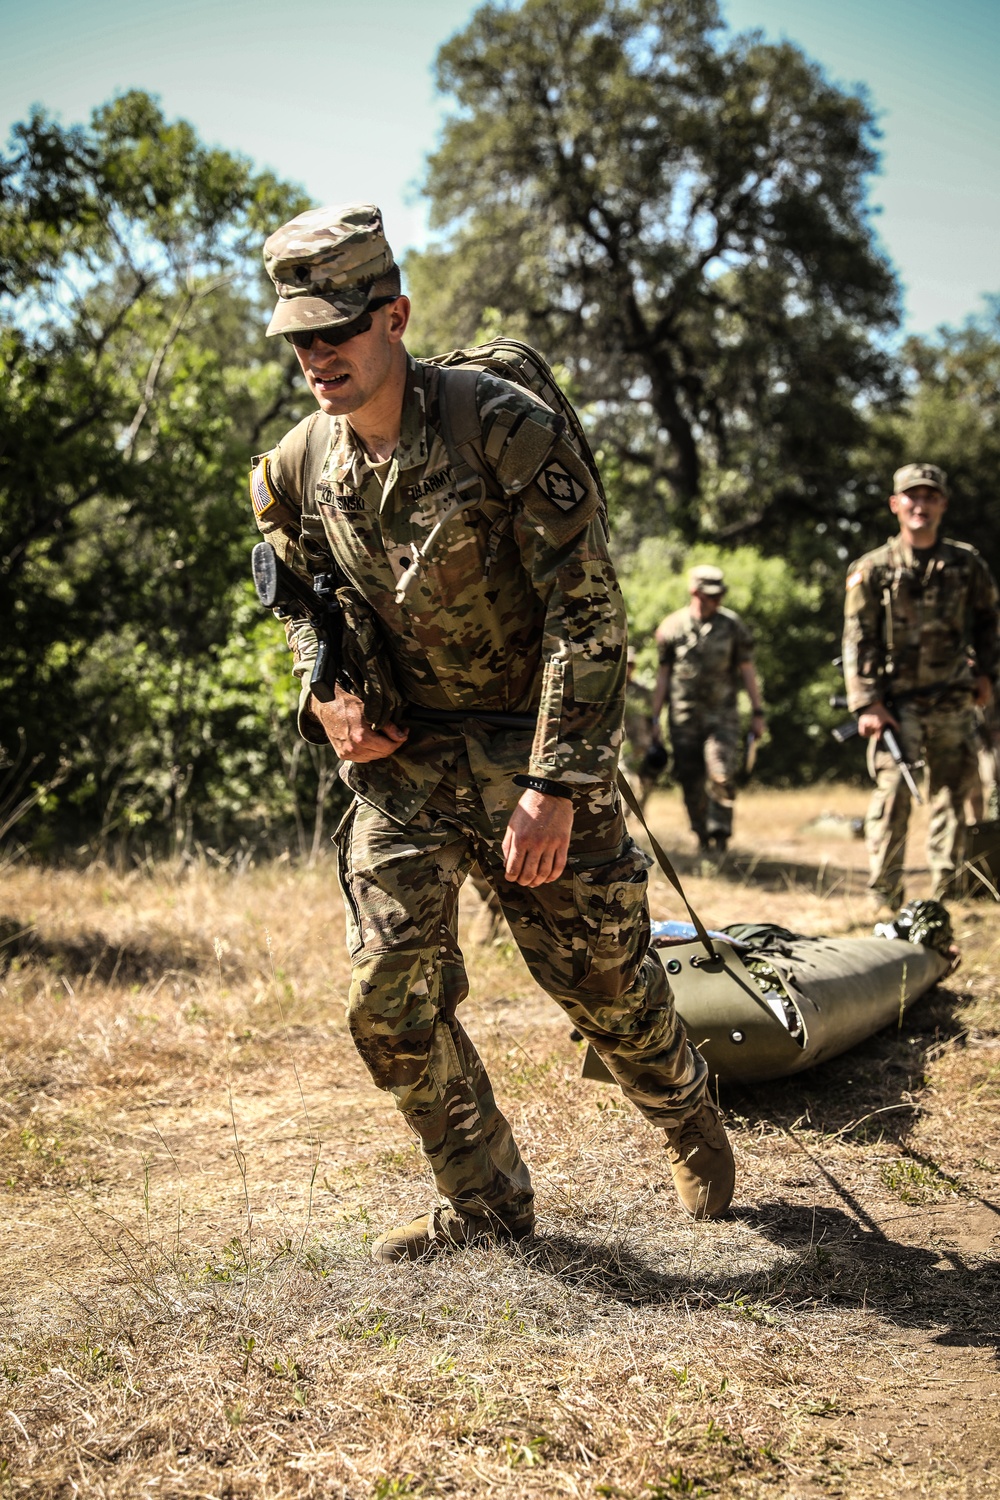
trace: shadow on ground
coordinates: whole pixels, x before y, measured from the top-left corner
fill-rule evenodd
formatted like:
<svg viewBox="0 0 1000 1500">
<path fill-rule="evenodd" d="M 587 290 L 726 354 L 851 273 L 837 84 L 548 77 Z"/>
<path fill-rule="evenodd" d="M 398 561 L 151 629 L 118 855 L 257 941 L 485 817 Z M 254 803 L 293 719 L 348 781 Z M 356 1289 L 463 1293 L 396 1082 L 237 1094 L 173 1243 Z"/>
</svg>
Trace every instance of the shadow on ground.
<svg viewBox="0 0 1000 1500">
<path fill-rule="evenodd" d="M 132 941 L 121 944 L 110 942 L 105 934 L 95 931 L 64 939 L 43 934 L 33 925 L 21 926 L 9 918 L 0 917 L 0 972 L 7 970 L 15 960 L 36 964 L 73 979 L 88 978 L 105 984 L 140 985 L 156 981 L 171 973 L 195 973 L 211 967 L 215 961 L 210 950 L 203 951 L 174 942 L 142 944 Z"/>
</svg>

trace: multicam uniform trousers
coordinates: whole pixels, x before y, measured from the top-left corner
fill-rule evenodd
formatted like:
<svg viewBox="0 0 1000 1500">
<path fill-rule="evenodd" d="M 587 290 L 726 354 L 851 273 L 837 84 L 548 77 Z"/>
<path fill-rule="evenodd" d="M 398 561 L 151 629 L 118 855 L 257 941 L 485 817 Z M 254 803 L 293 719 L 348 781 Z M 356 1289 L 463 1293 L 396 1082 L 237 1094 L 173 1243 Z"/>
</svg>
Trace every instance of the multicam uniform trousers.
<svg viewBox="0 0 1000 1500">
<path fill-rule="evenodd" d="M 706 1089 L 707 1068 L 699 1053 L 688 1045 L 659 956 L 649 947 L 646 860 L 627 834 L 617 792 L 607 789 L 578 801 L 567 869 L 558 880 L 532 889 L 513 884 L 503 877 L 503 856 L 466 763 L 462 760 L 405 828 L 368 803 L 356 801 L 337 834 L 352 967 L 348 1017 L 353 1039 L 377 1087 L 389 1091 L 419 1141 L 441 1195 L 467 1227 L 486 1220 L 519 1236 L 534 1220 L 530 1177 L 479 1057 L 456 1013 L 469 988 L 457 934 L 458 889 L 475 860 L 494 889 L 530 972 L 595 1047 L 631 1102 L 654 1124 L 668 1125 L 696 1108 Z"/>
<path fill-rule="evenodd" d="M 681 722 L 671 721 L 670 732 L 673 755 L 673 773 L 681 788 L 691 828 L 702 843 L 714 833 L 727 839 L 731 838 L 737 777 L 741 752 L 740 726 L 738 714 L 734 712 L 688 718 Z"/>
<path fill-rule="evenodd" d="M 948 892 L 963 864 L 965 831 L 964 804 L 976 786 L 978 773 L 973 704 L 967 689 L 935 699 L 907 698 L 893 710 L 900 726 L 898 741 L 903 755 L 910 765 L 926 764 L 926 793 L 931 808 L 927 850 L 932 879 L 932 895 L 939 898 Z M 904 856 L 912 798 L 893 759 L 879 742 L 869 741 L 868 768 L 876 784 L 866 815 L 865 831 L 870 860 L 869 887 L 873 895 L 897 907 L 904 899 Z"/>
</svg>

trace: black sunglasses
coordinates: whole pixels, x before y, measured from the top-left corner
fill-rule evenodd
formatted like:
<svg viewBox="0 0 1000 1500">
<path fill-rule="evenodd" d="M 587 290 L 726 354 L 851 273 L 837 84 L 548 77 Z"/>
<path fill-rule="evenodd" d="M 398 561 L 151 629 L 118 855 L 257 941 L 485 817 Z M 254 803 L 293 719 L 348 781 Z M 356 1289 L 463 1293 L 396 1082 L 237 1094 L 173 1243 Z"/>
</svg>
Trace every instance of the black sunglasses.
<svg viewBox="0 0 1000 1500">
<path fill-rule="evenodd" d="M 396 294 L 374 298 L 370 301 L 362 314 L 350 322 L 329 327 L 306 331 L 285 332 L 283 337 L 296 348 L 309 350 L 315 338 L 330 346 L 337 346 L 369 330 L 372 325 L 372 312 L 396 300 Z"/>
</svg>

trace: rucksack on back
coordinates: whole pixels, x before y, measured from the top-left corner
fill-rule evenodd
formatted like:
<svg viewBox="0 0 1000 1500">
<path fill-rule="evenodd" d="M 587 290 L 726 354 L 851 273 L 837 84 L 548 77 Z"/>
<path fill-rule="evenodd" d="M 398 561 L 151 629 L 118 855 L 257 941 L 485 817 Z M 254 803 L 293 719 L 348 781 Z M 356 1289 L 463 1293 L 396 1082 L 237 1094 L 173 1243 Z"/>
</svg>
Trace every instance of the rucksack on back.
<svg viewBox="0 0 1000 1500">
<path fill-rule="evenodd" d="M 566 422 L 568 438 L 592 476 L 599 496 L 601 520 L 607 530 L 606 498 L 597 462 L 576 410 L 561 389 L 549 364 L 534 347 L 513 338 L 499 337 L 480 345 L 422 358 L 420 362 L 447 371 L 487 371 L 533 394 Z M 457 490 L 461 496 L 481 487 L 483 477 L 475 451 L 481 436 L 481 423 L 475 401 L 475 379 L 445 380 L 440 382 L 439 393 L 442 433 L 455 473 Z M 323 414 L 317 411 L 305 427 L 301 440 L 305 443 L 304 494 L 311 496 L 324 466 L 330 423 L 317 421 Z"/>
<path fill-rule="evenodd" d="M 483 344 L 424 358 L 421 362 L 447 370 L 458 369 L 485 370 L 529 391 L 566 420 L 569 440 L 592 475 L 599 496 L 602 519 L 606 520 L 606 498 L 597 462 L 577 412 L 560 387 L 550 366 L 541 354 L 531 346 L 514 338 L 498 337 Z M 470 467 L 469 445 L 477 442 L 480 435 L 480 423 L 474 400 L 474 382 L 452 383 L 442 383 L 441 409 L 443 434 L 453 462 L 460 458 L 463 469 Z"/>
</svg>

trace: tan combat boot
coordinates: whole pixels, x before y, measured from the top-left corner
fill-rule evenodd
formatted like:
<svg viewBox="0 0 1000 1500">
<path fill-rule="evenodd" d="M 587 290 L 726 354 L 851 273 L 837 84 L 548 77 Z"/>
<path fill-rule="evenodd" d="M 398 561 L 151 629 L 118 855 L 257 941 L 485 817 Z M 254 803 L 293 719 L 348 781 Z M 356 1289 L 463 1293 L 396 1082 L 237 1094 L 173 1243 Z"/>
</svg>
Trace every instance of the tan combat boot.
<svg viewBox="0 0 1000 1500">
<path fill-rule="evenodd" d="M 395 1263 L 418 1260 L 454 1251 L 472 1243 L 508 1243 L 526 1238 L 533 1232 L 533 1220 L 516 1228 L 512 1228 L 498 1220 L 469 1220 L 465 1222 L 453 1211 L 437 1208 L 405 1225 L 392 1229 L 374 1241 L 371 1252 L 373 1260 L 382 1263 Z"/>
<path fill-rule="evenodd" d="M 668 1154 L 674 1185 L 681 1203 L 688 1214 L 697 1219 L 716 1218 L 725 1213 L 732 1200 L 735 1182 L 735 1165 L 729 1141 L 715 1105 L 706 1098 L 694 1112 L 666 1130 Z"/>
<path fill-rule="evenodd" d="M 437 1210 L 418 1217 L 409 1223 L 395 1228 L 378 1237 L 372 1246 L 372 1259 L 377 1262 L 392 1263 L 417 1260 L 461 1248 L 466 1242 L 459 1225 L 455 1230 L 443 1231 Z"/>
</svg>

